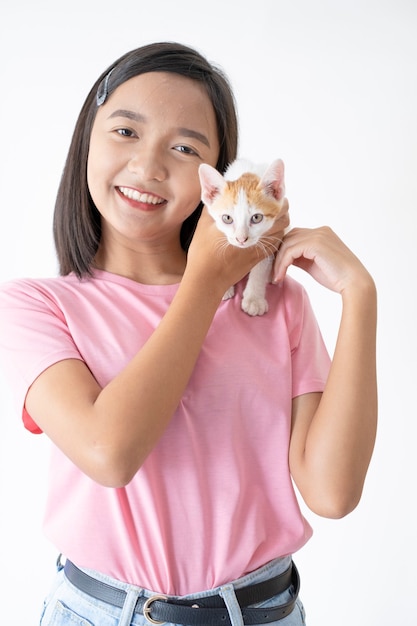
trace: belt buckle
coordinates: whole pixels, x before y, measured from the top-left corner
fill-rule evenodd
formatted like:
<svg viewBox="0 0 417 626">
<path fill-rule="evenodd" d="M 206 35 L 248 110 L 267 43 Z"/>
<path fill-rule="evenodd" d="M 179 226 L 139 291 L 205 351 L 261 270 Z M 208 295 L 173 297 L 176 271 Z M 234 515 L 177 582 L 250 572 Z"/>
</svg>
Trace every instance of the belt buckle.
<svg viewBox="0 0 417 626">
<path fill-rule="evenodd" d="M 158 600 L 166 601 L 168 600 L 167 596 L 163 595 L 154 595 L 147 599 L 144 604 L 142 609 L 145 619 L 152 624 L 157 625 L 165 624 L 166 622 L 153 619 L 150 615 L 151 608 L 150 608 L 152 603 Z"/>
</svg>

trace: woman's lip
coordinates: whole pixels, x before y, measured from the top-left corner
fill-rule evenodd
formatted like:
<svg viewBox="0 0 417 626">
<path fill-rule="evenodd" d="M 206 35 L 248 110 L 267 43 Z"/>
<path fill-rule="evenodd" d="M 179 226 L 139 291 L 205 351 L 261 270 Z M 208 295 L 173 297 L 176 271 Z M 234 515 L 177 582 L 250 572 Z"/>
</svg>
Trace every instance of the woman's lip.
<svg viewBox="0 0 417 626">
<path fill-rule="evenodd" d="M 166 203 L 166 200 L 160 197 L 150 193 L 145 192 L 141 192 L 136 189 L 131 188 L 123 186 L 116 187 L 119 194 L 126 201 L 133 206 L 144 208 L 148 210 L 158 208 L 162 205 Z"/>
</svg>

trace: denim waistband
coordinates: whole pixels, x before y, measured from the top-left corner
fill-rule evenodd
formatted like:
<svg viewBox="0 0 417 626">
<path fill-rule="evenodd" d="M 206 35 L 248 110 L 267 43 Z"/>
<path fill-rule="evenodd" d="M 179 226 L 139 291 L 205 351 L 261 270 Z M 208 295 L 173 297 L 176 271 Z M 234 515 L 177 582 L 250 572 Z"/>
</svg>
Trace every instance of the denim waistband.
<svg viewBox="0 0 417 626">
<path fill-rule="evenodd" d="M 236 580 L 212 589 L 183 596 L 162 596 L 155 591 L 131 585 L 90 569 L 74 567 L 71 563 L 67 564 L 68 577 L 80 590 L 111 603 L 113 595 L 107 591 L 116 593 L 117 599 L 114 604 L 126 611 L 128 604 L 131 619 L 137 613 L 143 613 L 147 623 L 159 623 L 163 621 L 171 623 L 214 624 L 220 623 L 241 626 L 245 623 L 257 624 L 280 620 L 291 612 L 295 601 L 293 595 L 290 601 L 270 608 L 267 613 L 251 608 L 242 610 L 237 599 L 240 590 L 263 587 L 262 583 L 273 579 L 282 580 L 287 570 L 291 572 L 292 558 L 288 557 L 276 559 Z M 209 599 L 214 596 L 223 598 L 224 606 L 222 616 L 219 609 L 203 609 L 204 606 L 209 606 L 213 603 Z M 292 577 L 297 597 L 299 583 L 298 574 L 294 565 Z M 198 599 L 201 610 L 196 613 L 193 601 Z M 121 601 L 119 592 L 126 594 L 126 601 Z M 286 586 L 280 589 L 277 594 L 290 585 L 290 578 Z M 205 597 L 209 602 L 204 602 Z M 271 596 L 277 595 L 271 592 Z"/>
<path fill-rule="evenodd" d="M 198 597 L 207 597 L 217 595 L 225 585 L 232 585 L 234 589 L 238 589 L 259 582 L 266 580 L 280 574 L 288 569 L 292 561 L 291 555 L 272 560 L 254 571 L 250 572 L 239 578 L 210 589 L 192 593 L 182 596 L 169 594 L 165 594 L 171 601 L 180 600 L 192 600 Z M 92 569 L 80 567 L 75 563 L 79 569 L 95 579 L 124 591 L 128 591 L 134 585 L 119 580 L 98 571 Z M 161 593 L 161 591 L 153 590 L 138 586 L 145 597 L 150 597 Z M 58 569 L 64 566 L 65 561 L 60 554 L 57 561 Z"/>
</svg>

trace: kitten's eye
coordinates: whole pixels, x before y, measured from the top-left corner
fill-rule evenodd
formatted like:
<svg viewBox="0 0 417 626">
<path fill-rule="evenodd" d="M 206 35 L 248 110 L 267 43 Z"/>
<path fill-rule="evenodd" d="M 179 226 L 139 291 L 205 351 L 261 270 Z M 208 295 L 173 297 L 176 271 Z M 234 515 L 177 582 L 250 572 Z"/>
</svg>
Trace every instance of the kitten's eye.
<svg viewBox="0 0 417 626">
<path fill-rule="evenodd" d="M 251 223 L 256 224 L 261 223 L 264 217 L 262 214 L 258 213 L 259 214 L 254 214 L 251 218 Z"/>
<path fill-rule="evenodd" d="M 229 224 L 233 223 L 233 218 L 229 215 L 226 214 L 222 215 L 222 220 L 225 224 Z"/>
</svg>

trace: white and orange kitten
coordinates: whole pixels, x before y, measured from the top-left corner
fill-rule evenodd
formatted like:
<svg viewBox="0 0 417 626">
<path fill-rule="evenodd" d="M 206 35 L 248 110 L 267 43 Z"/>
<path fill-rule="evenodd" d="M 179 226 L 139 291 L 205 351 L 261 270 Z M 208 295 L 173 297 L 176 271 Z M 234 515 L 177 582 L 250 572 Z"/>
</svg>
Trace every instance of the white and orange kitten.
<svg viewBox="0 0 417 626">
<path fill-rule="evenodd" d="M 202 200 L 220 231 L 224 233 L 229 244 L 243 248 L 256 245 L 272 249 L 265 234 L 271 227 L 282 211 L 285 197 L 284 166 L 282 159 L 277 159 L 268 166 L 256 165 L 244 159 L 237 159 L 227 169 L 224 176 L 207 163 L 199 166 L 199 174 L 202 191 Z M 274 256 L 272 255 L 259 262 L 249 273 L 241 304 L 243 311 L 252 316 L 262 315 L 268 311 L 268 304 L 265 296 Z M 223 299 L 231 298 L 235 294 L 233 285 L 226 293 Z"/>
</svg>

